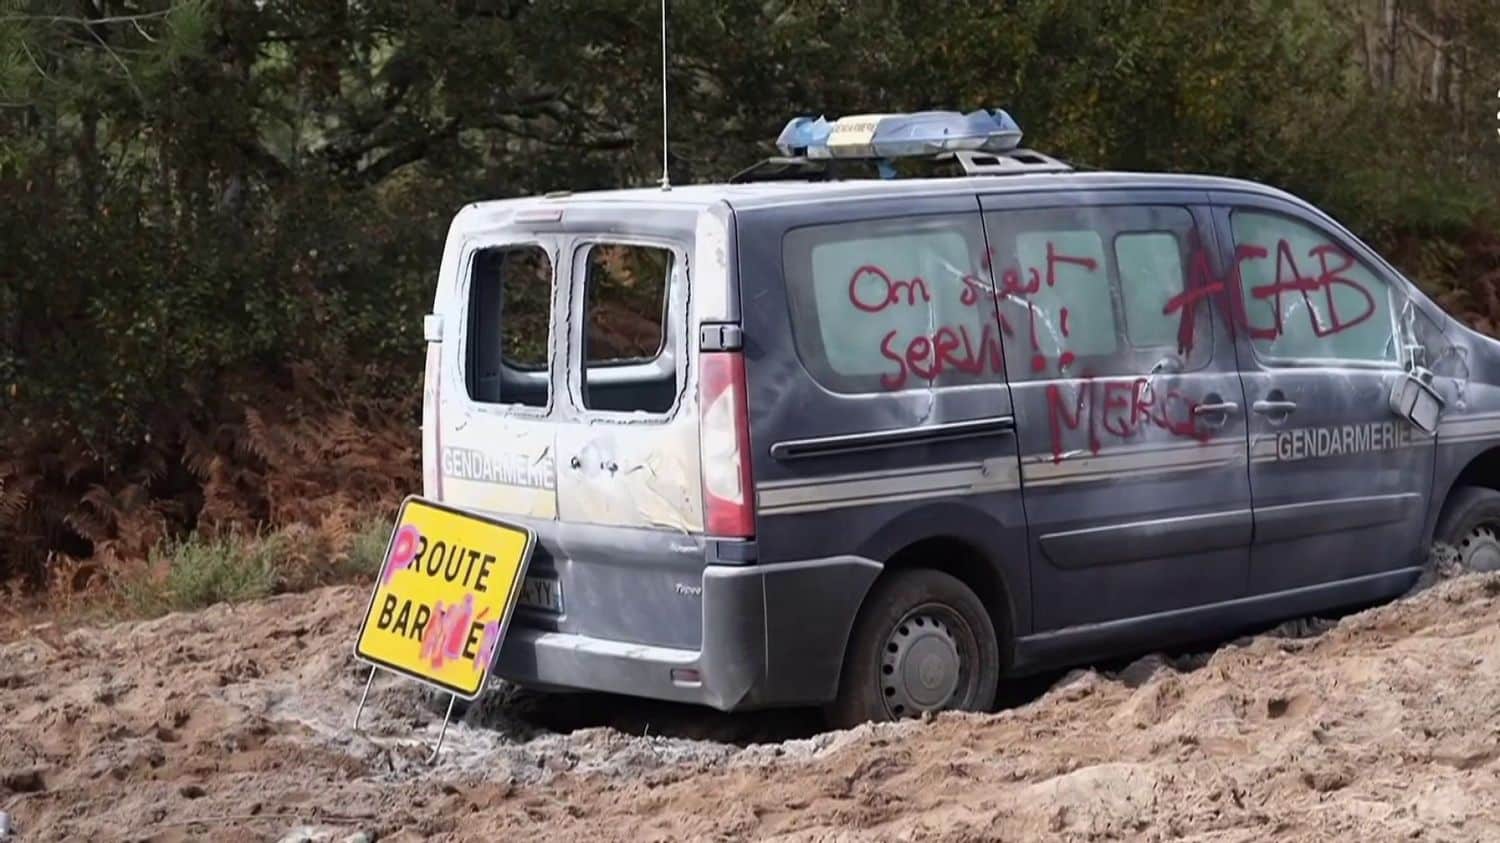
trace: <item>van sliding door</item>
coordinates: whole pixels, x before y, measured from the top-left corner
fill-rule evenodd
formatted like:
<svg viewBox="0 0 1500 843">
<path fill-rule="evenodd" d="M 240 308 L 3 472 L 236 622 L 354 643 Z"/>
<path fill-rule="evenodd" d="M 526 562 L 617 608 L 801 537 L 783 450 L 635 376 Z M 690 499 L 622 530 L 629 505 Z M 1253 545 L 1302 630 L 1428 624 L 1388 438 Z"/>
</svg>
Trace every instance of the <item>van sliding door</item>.
<svg viewBox="0 0 1500 843">
<path fill-rule="evenodd" d="M 1251 525 L 1245 415 L 1232 338 L 1210 301 L 1194 298 L 1194 278 L 1214 267 L 1212 227 L 1199 194 L 1132 194 L 1133 200 L 1072 193 L 1061 196 L 993 195 L 982 198 L 1020 444 L 1037 632 L 1155 614 L 1241 597 L 1245 593 Z"/>
</svg>

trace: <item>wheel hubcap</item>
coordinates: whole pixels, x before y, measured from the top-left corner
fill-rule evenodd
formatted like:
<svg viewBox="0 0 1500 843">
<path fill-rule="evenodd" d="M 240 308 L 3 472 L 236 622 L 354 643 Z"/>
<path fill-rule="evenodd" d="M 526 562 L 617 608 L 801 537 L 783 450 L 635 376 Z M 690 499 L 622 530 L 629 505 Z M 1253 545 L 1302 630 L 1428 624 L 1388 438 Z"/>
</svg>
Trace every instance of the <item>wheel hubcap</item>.
<svg viewBox="0 0 1500 843">
<path fill-rule="evenodd" d="M 1460 557 L 1465 568 L 1474 571 L 1493 571 L 1500 570 L 1500 536 L 1493 525 L 1478 525 L 1460 543 Z"/>
<path fill-rule="evenodd" d="M 922 607 L 908 613 L 893 629 L 884 648 L 881 670 L 881 684 L 886 708 L 894 718 L 908 717 L 949 707 L 964 675 L 963 662 L 953 630 L 954 619 L 945 617 L 946 611 L 930 607 Z"/>
</svg>

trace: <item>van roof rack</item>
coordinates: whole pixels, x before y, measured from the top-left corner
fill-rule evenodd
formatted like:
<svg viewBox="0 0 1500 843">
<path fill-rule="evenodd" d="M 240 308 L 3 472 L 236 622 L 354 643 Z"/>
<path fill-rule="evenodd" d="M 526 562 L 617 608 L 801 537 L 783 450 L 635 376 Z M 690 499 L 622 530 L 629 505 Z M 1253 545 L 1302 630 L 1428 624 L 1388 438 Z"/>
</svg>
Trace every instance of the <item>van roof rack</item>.
<svg viewBox="0 0 1500 843">
<path fill-rule="evenodd" d="M 902 169 L 910 169 L 909 164 L 917 166 L 924 175 L 1004 175 L 1071 172 L 1073 168 L 1065 162 L 1033 150 L 1017 148 L 1001 152 L 960 150 L 919 157 L 913 156 L 896 159 L 858 158 L 811 158 L 804 155 L 769 157 L 729 178 L 732 184 L 784 181 L 834 181 L 846 178 L 868 178 L 872 176 L 888 179 L 900 178 L 899 164 Z"/>
</svg>

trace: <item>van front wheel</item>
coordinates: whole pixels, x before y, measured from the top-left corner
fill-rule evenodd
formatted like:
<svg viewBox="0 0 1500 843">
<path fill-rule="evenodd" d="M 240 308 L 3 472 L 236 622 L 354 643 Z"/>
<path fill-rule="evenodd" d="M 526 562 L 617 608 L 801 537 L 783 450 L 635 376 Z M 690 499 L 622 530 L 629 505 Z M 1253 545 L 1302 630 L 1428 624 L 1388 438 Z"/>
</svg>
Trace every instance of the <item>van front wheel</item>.
<svg viewBox="0 0 1500 843">
<path fill-rule="evenodd" d="M 1435 531 L 1435 541 L 1450 545 L 1457 551 L 1459 568 L 1465 571 L 1500 571 L 1500 492 L 1483 487 L 1462 487 L 1453 491 L 1443 511 Z"/>
<path fill-rule="evenodd" d="M 847 648 L 838 695 L 826 712 L 831 725 L 843 729 L 863 722 L 896 720 L 942 710 L 984 711 L 993 707 L 999 675 L 999 650 L 993 624 L 981 601 L 964 583 L 947 574 L 926 568 L 894 571 L 877 582 L 858 616 Z"/>
</svg>

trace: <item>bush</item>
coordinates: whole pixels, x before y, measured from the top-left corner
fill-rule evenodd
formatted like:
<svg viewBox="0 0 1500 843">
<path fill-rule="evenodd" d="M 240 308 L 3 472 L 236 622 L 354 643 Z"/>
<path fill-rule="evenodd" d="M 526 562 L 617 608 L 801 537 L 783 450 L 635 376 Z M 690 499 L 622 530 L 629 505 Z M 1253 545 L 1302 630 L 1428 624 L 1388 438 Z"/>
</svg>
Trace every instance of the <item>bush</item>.
<svg viewBox="0 0 1500 843">
<path fill-rule="evenodd" d="M 222 602 L 236 602 L 268 596 L 279 586 L 278 563 L 285 550 L 285 541 L 279 535 L 255 536 L 234 533 L 216 537 L 205 537 L 195 533 L 181 540 L 163 543 L 152 551 L 145 566 L 117 575 L 115 587 L 127 610 L 134 615 L 150 617 L 173 611 L 197 609 Z"/>
</svg>

